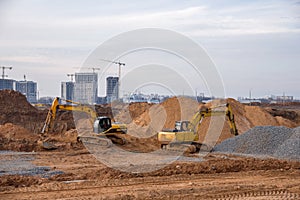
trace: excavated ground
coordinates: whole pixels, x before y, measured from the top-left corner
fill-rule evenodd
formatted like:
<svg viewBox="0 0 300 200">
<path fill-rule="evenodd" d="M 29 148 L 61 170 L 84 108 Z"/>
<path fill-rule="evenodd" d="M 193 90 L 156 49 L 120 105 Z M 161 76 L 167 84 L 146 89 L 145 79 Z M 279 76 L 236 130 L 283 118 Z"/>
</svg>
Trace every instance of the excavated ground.
<svg viewBox="0 0 300 200">
<path fill-rule="evenodd" d="M 206 161 L 200 162 L 189 162 L 177 161 L 159 170 L 153 172 L 138 174 L 122 172 L 108 167 L 104 165 L 87 152 L 82 151 L 54 152 L 42 152 L 32 155 L 34 157 L 33 164 L 40 166 L 47 166 L 56 171 L 65 173 L 54 175 L 49 178 L 41 175 L 37 176 L 3 175 L 0 180 L 0 195 L 1 199 L 300 199 L 300 163 L 276 160 L 272 159 L 263 159 L 243 157 L 221 154 L 210 154 L 205 157 Z"/>
<path fill-rule="evenodd" d="M 300 199 L 300 163 L 292 160 L 275 159 L 270 156 L 243 156 L 217 152 L 201 156 L 197 154 L 181 156 L 175 161 L 163 166 L 160 161 L 169 161 L 175 158 L 169 153 L 157 153 L 149 154 L 149 152 L 155 152 L 160 148 L 156 138 L 156 133 L 164 128 L 172 129 L 176 120 L 189 120 L 197 110 L 203 106 L 212 107 L 228 102 L 232 107 L 238 129 L 240 134 L 246 133 L 250 134 L 253 127 L 260 126 L 285 126 L 291 128 L 300 126 L 300 104 L 251 106 L 243 105 L 232 99 L 224 101 L 215 101 L 206 105 L 200 104 L 189 98 L 171 98 L 160 104 L 135 103 L 127 104 L 116 102 L 110 105 L 96 106 L 95 110 L 101 115 L 107 115 L 115 120 L 128 124 L 128 134 L 123 136 L 127 141 L 125 145 L 117 147 L 124 151 L 113 156 L 111 160 L 120 162 L 118 167 L 111 168 L 103 164 L 103 160 L 107 153 L 95 155 L 90 154 L 83 144 L 78 142 L 72 112 L 59 111 L 53 132 L 46 135 L 42 138 L 39 134 L 48 110 L 39 110 L 29 104 L 24 96 L 17 92 L 4 90 L 0 92 L 0 150 L 6 150 L 0 153 L 0 199 L 184 199 Z M 214 133 L 214 120 L 223 120 L 216 117 L 204 119 L 198 132 L 201 141 L 221 144 L 225 140 L 234 137 L 230 134 L 229 126 L 225 120 L 221 133 Z M 155 164 L 160 166 L 154 171 L 135 173 L 123 172 L 117 169 L 144 169 L 151 169 Z M 46 140 L 56 145 L 57 149 L 50 151 L 41 147 L 41 140 Z M 136 166 L 128 162 L 122 162 L 127 159 L 125 152 L 130 152 L 134 163 L 140 163 Z M 289 148 L 290 152 L 299 152 L 292 149 L 296 147 Z M 251 147 L 251 141 L 247 141 Z"/>
</svg>

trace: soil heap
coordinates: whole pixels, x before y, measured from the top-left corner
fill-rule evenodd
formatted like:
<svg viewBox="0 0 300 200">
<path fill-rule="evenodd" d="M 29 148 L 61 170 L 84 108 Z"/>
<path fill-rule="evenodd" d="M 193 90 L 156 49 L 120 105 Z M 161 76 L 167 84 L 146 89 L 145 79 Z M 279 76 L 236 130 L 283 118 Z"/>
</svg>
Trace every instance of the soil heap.
<svg viewBox="0 0 300 200">
<path fill-rule="evenodd" d="M 46 118 L 46 112 L 40 111 L 35 108 L 29 103 L 27 101 L 26 97 L 20 93 L 15 91 L 9 90 L 0 90 L 0 124 L 12 123 L 13 124 L 21 126 L 37 134 L 42 126 L 43 120 L 41 120 Z"/>
<path fill-rule="evenodd" d="M 297 123 L 281 116 L 274 116 L 264 109 L 258 106 L 254 106 L 244 105 L 233 99 L 219 100 L 215 100 L 207 104 L 197 103 L 194 99 L 181 97 L 172 97 L 159 104 L 137 103 L 132 103 L 123 107 L 118 109 L 118 111 L 115 115 L 116 120 L 128 124 L 128 134 L 132 135 L 136 137 L 148 138 L 152 137 L 163 129 L 173 129 L 175 121 L 184 120 L 190 120 L 197 111 L 203 107 L 212 108 L 229 103 L 232 108 L 237 128 L 240 134 L 241 134 L 256 126 L 267 126 L 265 125 L 279 126 L 296 127 Z M 203 120 L 198 131 L 200 142 L 204 142 L 213 145 L 217 142 L 217 144 L 229 138 L 234 137 L 230 132 L 228 121 L 224 116 L 219 117 L 215 116 L 213 117 L 208 117 Z M 221 125 L 221 133 L 216 128 L 216 124 Z"/>
</svg>

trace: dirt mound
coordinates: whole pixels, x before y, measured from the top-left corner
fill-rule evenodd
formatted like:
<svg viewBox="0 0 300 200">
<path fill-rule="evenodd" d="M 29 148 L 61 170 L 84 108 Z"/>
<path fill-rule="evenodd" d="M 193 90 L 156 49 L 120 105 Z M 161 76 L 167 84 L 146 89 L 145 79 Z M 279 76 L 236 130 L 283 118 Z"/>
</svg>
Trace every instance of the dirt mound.
<svg viewBox="0 0 300 200">
<path fill-rule="evenodd" d="M 139 149 L 144 153 L 157 147 L 156 134 L 163 129 L 174 129 L 174 121 L 185 120 L 190 120 L 193 116 L 204 104 L 200 104 L 193 99 L 184 97 L 172 97 L 159 104 L 137 103 L 126 104 L 118 102 L 108 105 L 95 106 L 95 109 L 99 116 L 106 116 L 111 117 L 114 121 L 118 121 L 127 124 L 128 130 L 128 135 L 132 137 L 128 139 L 129 143 L 133 149 Z M 27 129 L 29 133 L 34 135 L 40 132 L 47 114 L 48 110 L 38 110 L 28 103 L 25 96 L 18 92 L 7 90 L 0 90 L 0 125 L 10 123 Z M 295 127 L 295 123 L 289 119 L 295 118 L 296 113 L 292 112 L 285 113 L 279 112 L 271 113 L 260 107 L 244 105 L 232 99 L 225 100 L 216 100 L 204 106 L 211 107 L 229 102 L 234 112 L 236 124 L 240 134 L 245 132 L 255 126 L 267 125 L 278 126 L 283 125 L 289 127 Z M 219 143 L 224 140 L 233 136 L 231 135 L 228 123 L 221 117 L 209 117 L 204 119 L 198 132 L 201 142 L 206 141 L 213 143 L 216 141 Z M 74 117 L 71 111 L 58 111 L 57 118 L 54 123 L 54 127 L 52 135 L 48 135 L 49 141 L 64 142 L 70 146 L 65 148 L 70 148 L 78 143 L 72 141 L 64 141 L 69 139 L 65 134 L 69 134 L 68 131 L 76 128 L 74 122 Z M 2 140 L 7 143 L 11 140 L 24 139 L 27 141 L 31 140 L 30 144 L 35 145 L 36 138 L 18 138 L 24 130 L 16 130 L 9 137 L 1 136 Z M 224 122 L 221 133 L 217 130 L 214 121 L 218 121 L 223 120 Z M 147 146 L 143 149 L 143 143 L 150 144 Z M 36 147 L 31 147 L 28 149 L 33 149 Z M 6 131 L 4 126 L 3 133 Z M 141 143 L 135 145 L 138 141 Z"/>
<path fill-rule="evenodd" d="M 38 110 L 32 106 L 27 100 L 26 97 L 19 92 L 12 90 L 0 90 L 0 103 L 1 101 L 0 107 L 1 113 L 10 113 L 14 112 L 23 113 L 35 112 Z"/>
<path fill-rule="evenodd" d="M 256 126 L 278 126 L 295 127 L 296 123 L 286 118 L 280 117 L 278 116 L 274 117 L 267 111 L 263 108 L 258 106 L 252 106 L 244 105 L 233 99 L 230 98 L 226 100 L 216 100 L 204 106 L 213 107 L 219 105 L 229 103 L 232 109 L 232 111 L 235 117 L 235 121 L 239 134 L 242 134 Z M 207 118 L 203 120 L 198 133 L 200 136 L 200 141 L 203 142 L 204 140 L 210 144 L 217 140 L 217 144 L 229 138 L 234 137 L 230 132 L 229 122 L 227 118 L 225 118 L 224 125 L 221 133 L 215 132 L 214 131 L 215 128 L 213 123 L 211 123 L 211 118 Z M 220 117 L 215 120 L 224 120 L 224 118 Z M 213 130 L 208 133 L 208 129 Z"/>
<path fill-rule="evenodd" d="M 40 131 L 38 131 L 42 125 L 43 120 L 41 120 L 46 118 L 46 112 L 40 111 L 35 108 L 29 103 L 27 101 L 25 96 L 18 92 L 10 90 L 0 90 L 0 124 L 12 123 L 18 125 L 19 125 L 31 131 L 36 133 Z"/>
<path fill-rule="evenodd" d="M 264 109 L 258 106 L 252 106 L 244 105 L 235 100 L 230 98 L 225 100 L 215 100 L 204 105 L 190 98 L 178 97 L 172 97 L 163 102 L 164 103 L 154 105 L 145 103 L 133 103 L 122 109 L 120 109 L 116 119 L 117 119 L 128 124 L 128 133 L 136 137 L 148 138 L 157 135 L 155 134 L 165 128 L 173 130 L 175 121 L 184 120 L 190 120 L 197 111 L 202 107 L 213 108 L 229 103 L 232 108 L 237 128 L 240 134 L 244 133 L 255 126 L 263 126 L 265 125 L 295 127 L 297 125 L 288 118 L 284 118 L 281 116 L 274 116 Z M 199 141 L 214 145 L 215 142 L 219 143 L 233 136 L 230 131 L 229 123 L 226 117 L 222 116 L 216 116 L 212 117 L 208 117 L 203 120 L 198 131 L 199 137 Z M 221 134 L 217 126 L 217 125 L 222 125 L 221 130 Z"/>
<path fill-rule="evenodd" d="M 67 131 L 59 133 L 49 133 L 45 135 L 44 136 L 43 143 L 44 141 L 44 147 L 46 144 L 46 147 L 49 146 L 54 149 L 59 151 L 64 150 L 80 150 L 84 148 L 84 145 L 80 142 L 77 140 L 78 134 L 76 129 L 71 129 Z"/>
<path fill-rule="evenodd" d="M 25 151 L 29 151 L 38 150 L 39 148 L 38 142 L 39 138 L 37 135 L 32 133 L 26 129 L 20 126 L 9 123 L 8 123 L 4 125 L 0 125 L 0 150 L 4 150 Z"/>
<path fill-rule="evenodd" d="M 39 110 L 34 107 L 29 103 L 24 95 L 19 92 L 11 90 L 0 90 L 0 125 L 2 124 L 10 123 L 21 126 L 25 128 L 29 131 L 33 133 L 40 133 L 48 112 L 48 110 Z M 54 124 L 54 132 L 64 132 L 70 129 L 75 128 L 72 112 L 59 111 L 57 115 L 57 119 Z"/>
<path fill-rule="evenodd" d="M 132 136 L 127 134 L 122 136 L 126 141 L 126 143 L 119 147 L 127 151 L 136 152 L 140 152 L 145 153 L 154 151 L 160 149 L 160 146 L 156 138 L 156 136 L 154 136 L 147 138 L 141 138 Z"/>
<path fill-rule="evenodd" d="M 246 131 L 255 126 L 279 126 L 283 125 L 292 128 L 297 126 L 294 122 L 290 120 L 290 118 L 285 116 L 277 117 L 271 114 L 265 109 L 261 107 L 257 106 L 254 106 L 244 105 L 233 99 L 228 99 L 227 101 L 231 106 L 233 110 L 233 112 L 235 116 L 235 120 L 237 124 L 237 126 L 240 131 L 240 133 L 242 133 Z"/>
</svg>

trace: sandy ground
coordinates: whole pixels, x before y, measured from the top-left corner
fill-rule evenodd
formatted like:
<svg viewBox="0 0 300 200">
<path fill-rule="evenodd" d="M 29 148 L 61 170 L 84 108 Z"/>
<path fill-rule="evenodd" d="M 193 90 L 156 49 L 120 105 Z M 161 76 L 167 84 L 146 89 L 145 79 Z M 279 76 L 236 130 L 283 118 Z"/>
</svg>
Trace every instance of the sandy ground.
<svg viewBox="0 0 300 200">
<path fill-rule="evenodd" d="M 48 110 L 39 110 L 30 105 L 22 94 L 12 91 L 0 91 L 0 149 L 5 151 L 0 151 L 0 199 L 255 199 L 300 199 L 300 162 L 296 162 L 269 158 L 258 158 L 212 153 L 208 154 L 179 156 L 171 152 L 161 152 L 155 134 L 163 128 L 173 128 L 174 121 L 189 119 L 203 105 L 186 98 L 171 98 L 159 105 L 151 105 L 144 103 L 97 106 L 96 110 L 98 114 L 110 116 L 128 125 L 128 134 L 124 136 L 127 142 L 124 146 L 101 151 L 95 155 L 89 153 L 93 148 L 83 146 L 77 139 L 77 133 L 74 129 L 74 120 L 71 112 L 59 112 L 53 132 L 44 136 L 45 141 L 55 144 L 57 149 L 53 151 L 48 151 L 41 147 L 39 134 Z M 296 127 L 300 125 L 300 104 L 253 106 L 243 105 L 232 99 L 226 100 L 232 107 L 240 134 L 256 126 L 266 125 Z M 205 118 L 198 132 L 201 142 L 206 136 L 207 131 L 210 126 L 210 118 Z M 224 122 L 224 126 L 218 141 L 219 142 L 231 137 L 228 124 Z"/>
<path fill-rule="evenodd" d="M 196 162 L 187 162 L 188 159 L 199 159 L 195 156 L 172 163 L 157 171 L 144 173 L 128 173 L 110 168 L 100 162 L 91 154 L 85 150 L 80 151 L 58 152 L 43 152 L 22 154 L 18 153 L 18 159 L 26 157 L 27 161 L 34 165 L 48 167 L 53 171 L 60 171 L 64 172 L 50 177 L 36 176 L 12 175 L 5 175 L 1 176 L 0 187 L 0 198 L 3 199 L 300 199 L 300 162 L 291 162 L 266 158 L 262 159 L 220 154 L 209 154 L 204 157 L 204 161 Z M 13 154 L 0 156 L 2 164 L 15 155 Z M 33 159 L 28 159 L 29 154 Z"/>
</svg>

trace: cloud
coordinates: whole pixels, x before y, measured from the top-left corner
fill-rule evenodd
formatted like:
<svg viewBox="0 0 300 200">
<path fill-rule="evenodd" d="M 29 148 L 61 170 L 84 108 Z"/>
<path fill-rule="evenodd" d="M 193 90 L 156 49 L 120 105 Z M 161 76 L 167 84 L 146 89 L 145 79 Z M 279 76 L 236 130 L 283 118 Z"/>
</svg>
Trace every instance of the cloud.
<svg viewBox="0 0 300 200">
<path fill-rule="evenodd" d="M 186 6 L 182 8 L 178 7 L 173 8 L 172 5 L 154 12 L 152 9 L 141 10 L 137 9 L 115 14 L 109 14 L 109 12 L 90 13 L 87 15 L 80 15 L 72 14 L 61 16 L 49 15 L 44 15 L 41 11 L 24 16 L 21 14 L 12 16 L 7 22 L 2 33 L 0 40 L 5 46 L 14 45 L 28 45 L 30 44 L 38 46 L 92 46 L 94 41 L 99 42 L 99 37 L 109 37 L 118 33 L 134 29 L 149 27 L 165 28 L 177 31 L 193 36 L 217 36 L 240 35 L 255 34 L 278 33 L 300 33 L 299 20 L 291 10 L 295 7 L 290 3 L 276 2 L 272 4 L 259 1 L 250 4 L 240 3 L 233 6 L 229 6 L 219 7 L 215 5 L 208 5 L 202 4 L 190 6 Z"/>
<path fill-rule="evenodd" d="M 262 48 L 261 41 L 255 41 L 262 36 L 264 42 L 266 38 L 271 38 L 264 50 L 272 49 L 272 53 L 268 55 L 270 59 L 266 67 L 256 54 L 251 59 L 255 60 L 260 68 L 279 65 L 277 53 L 282 49 L 282 45 L 273 49 L 279 38 L 285 37 L 283 43 L 295 42 L 284 47 L 291 58 L 286 58 L 286 62 L 294 61 L 289 68 L 295 66 L 299 49 L 293 49 L 297 40 L 290 37 L 294 35 L 299 35 L 300 30 L 299 1 L 289 0 L 268 0 L 262 1 L 258 0 L 248 1 L 235 0 L 229 1 L 213 1 L 209 0 L 197 1 L 153 1 L 149 2 L 133 1 L 128 2 L 122 1 L 78 1 L 74 2 L 62 1 L 29 1 L 6 1 L 5 8 L 1 8 L 0 33 L 0 61 L 5 65 L 19 66 L 30 70 L 39 66 L 46 68 L 50 66 L 54 68 L 48 71 L 53 73 L 54 69 L 60 70 L 67 67 L 71 68 L 62 72 L 71 72 L 72 67 L 80 65 L 90 51 L 106 40 L 117 34 L 135 29 L 153 27 L 174 30 L 191 37 L 198 42 L 206 42 L 207 47 L 212 46 L 219 51 L 217 56 L 224 56 L 224 69 L 224 74 L 228 73 L 229 80 L 232 75 L 229 71 L 243 65 L 245 60 L 249 55 L 238 54 L 237 59 L 237 52 L 241 52 L 250 46 L 255 50 Z M 252 38 L 251 43 L 240 44 L 238 38 Z M 235 50 L 230 58 L 226 56 L 229 51 L 225 48 L 232 48 L 233 43 Z M 234 60 L 235 63 L 226 64 L 225 60 Z M 261 76 L 259 72 L 255 71 L 253 76 Z M 239 75 L 244 78 L 243 71 Z M 265 51 L 259 53 L 264 55 Z M 252 63 L 247 60 L 250 66 Z M 47 82 L 44 87 L 47 88 Z M 295 51 L 294 54 L 289 53 Z"/>
</svg>

